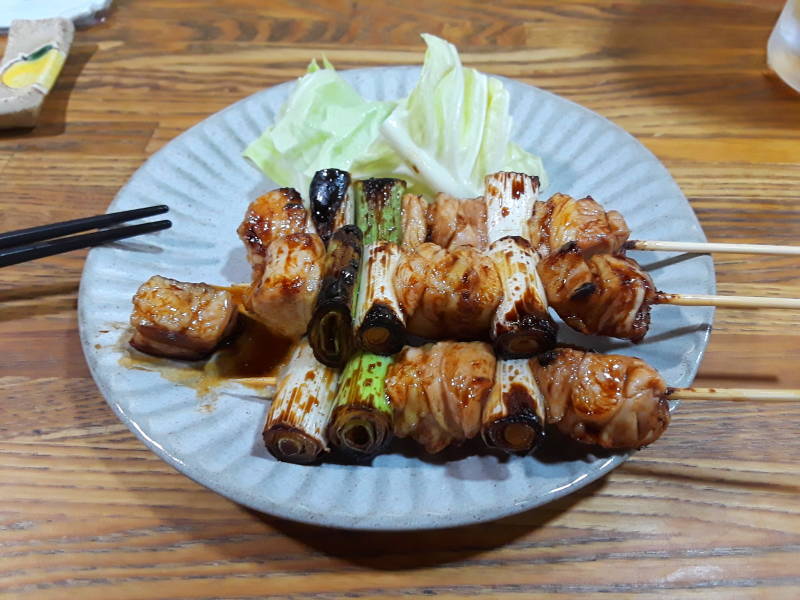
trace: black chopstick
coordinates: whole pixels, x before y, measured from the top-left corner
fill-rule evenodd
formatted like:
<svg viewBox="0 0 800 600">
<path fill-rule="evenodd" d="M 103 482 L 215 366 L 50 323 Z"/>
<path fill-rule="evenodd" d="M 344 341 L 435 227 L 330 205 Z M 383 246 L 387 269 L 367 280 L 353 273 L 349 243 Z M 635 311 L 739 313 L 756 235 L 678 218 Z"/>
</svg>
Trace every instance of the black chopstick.
<svg viewBox="0 0 800 600">
<path fill-rule="evenodd" d="M 124 222 L 162 214 L 170 210 L 166 204 L 124 211 L 40 226 L 0 234 L 0 249 L 27 244 L 89 230 L 118 224 Z"/>
<path fill-rule="evenodd" d="M 86 247 L 90 247 L 135 236 L 158 231 L 171 227 L 171 220 L 161 220 L 137 225 L 108 229 L 91 233 L 61 238 L 13 248 L 0 249 L 0 267 L 7 266 L 54 255 Z"/>
</svg>

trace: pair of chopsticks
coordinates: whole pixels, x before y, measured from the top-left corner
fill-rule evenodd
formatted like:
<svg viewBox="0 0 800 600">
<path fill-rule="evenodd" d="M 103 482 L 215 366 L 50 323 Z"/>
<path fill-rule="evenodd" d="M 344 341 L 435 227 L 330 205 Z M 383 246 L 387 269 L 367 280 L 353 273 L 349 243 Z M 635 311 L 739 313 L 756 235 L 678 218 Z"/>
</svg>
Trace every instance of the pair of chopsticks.
<svg viewBox="0 0 800 600">
<path fill-rule="evenodd" d="M 149 207 L 95 216 L 9 232 L 0 235 L 0 267 L 12 265 L 79 249 L 90 247 L 170 228 L 172 224 L 170 220 L 162 220 L 123 227 L 115 227 L 81 235 L 69 235 L 75 233 L 117 225 L 125 222 L 165 213 L 170 209 L 165 205 Z"/>
</svg>

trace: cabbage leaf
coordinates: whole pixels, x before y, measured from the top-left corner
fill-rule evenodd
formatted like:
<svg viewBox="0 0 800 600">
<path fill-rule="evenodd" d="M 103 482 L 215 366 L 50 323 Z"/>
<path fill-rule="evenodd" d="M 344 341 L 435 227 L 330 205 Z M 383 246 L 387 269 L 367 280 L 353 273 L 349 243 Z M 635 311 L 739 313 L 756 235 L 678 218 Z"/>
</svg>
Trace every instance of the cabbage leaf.
<svg viewBox="0 0 800 600">
<path fill-rule="evenodd" d="M 483 179 L 486 174 L 503 170 L 517 171 L 539 176 L 542 186 L 546 185 L 546 175 L 540 159 L 511 142 L 512 121 L 509 112 L 509 94 L 500 81 L 463 66 L 454 45 L 434 36 L 423 33 L 427 48 L 420 79 L 408 97 L 396 102 L 365 101 L 325 60 L 322 69 L 313 61 L 281 110 L 276 122 L 245 150 L 244 154 L 268 176 L 281 185 L 294 187 L 304 194 L 315 171 L 326 167 L 349 170 L 354 178 L 398 177 L 408 181 L 410 190 L 430 196 L 440 191 L 462 198 L 483 195 Z"/>
</svg>

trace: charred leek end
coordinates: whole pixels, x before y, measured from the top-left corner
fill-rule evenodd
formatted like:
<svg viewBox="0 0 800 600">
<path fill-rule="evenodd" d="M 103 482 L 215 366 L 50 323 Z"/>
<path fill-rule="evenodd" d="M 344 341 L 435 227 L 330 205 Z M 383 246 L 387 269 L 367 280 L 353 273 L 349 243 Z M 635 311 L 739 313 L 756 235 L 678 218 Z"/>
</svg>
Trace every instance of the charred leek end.
<svg viewBox="0 0 800 600">
<path fill-rule="evenodd" d="M 492 319 L 491 336 L 496 354 L 500 358 L 520 358 L 529 357 L 548 350 L 555 346 L 557 335 L 557 326 L 548 312 L 548 306 L 544 289 L 537 271 L 538 255 L 528 242 L 523 238 L 514 236 L 502 238 L 492 243 L 488 251 L 500 278 L 503 290 L 503 298 Z"/>
<path fill-rule="evenodd" d="M 403 252 L 398 245 L 388 242 L 378 242 L 366 248 L 364 264 L 360 279 L 355 323 L 358 328 L 358 338 L 363 349 L 376 354 L 389 355 L 399 352 L 406 342 L 405 317 L 395 292 L 394 284 L 395 274 Z"/>
<path fill-rule="evenodd" d="M 488 238 L 490 243 L 507 236 L 527 236 L 527 223 L 532 213 L 534 204 L 538 199 L 538 193 L 540 185 L 538 177 L 512 172 L 499 172 L 485 176 L 485 197 L 487 212 L 487 228 Z"/>
<path fill-rule="evenodd" d="M 496 364 L 495 382 L 482 413 L 482 436 L 487 446 L 497 448 L 510 453 L 527 454 L 534 450 L 544 437 L 546 418 L 546 402 L 533 376 L 528 360 L 524 359 L 498 360 Z"/>
<path fill-rule="evenodd" d="M 354 223 L 353 203 L 350 188 L 351 177 L 348 172 L 336 169 L 324 169 L 316 172 L 311 182 L 309 194 L 311 215 L 318 233 L 326 245 L 334 232 L 342 226 Z"/>
<path fill-rule="evenodd" d="M 362 258 L 362 233 L 355 225 L 346 225 L 335 232 L 329 241 L 323 280 L 308 330 L 310 342 L 317 360 L 330 367 L 342 368 L 355 351 L 356 342 L 353 330 L 352 304 L 356 288 L 356 283 Z"/>
<path fill-rule="evenodd" d="M 393 412 L 385 393 L 385 377 L 392 359 L 368 353 L 359 353 L 350 360 L 342 373 L 338 390 L 336 394 L 335 406 L 328 430 L 328 438 L 331 444 L 349 457 L 359 460 L 370 458 L 385 448 L 391 438 L 393 419 Z"/>
<path fill-rule="evenodd" d="M 263 436 L 266 447 L 278 460 L 302 464 L 314 462 L 327 448 L 326 431 L 334 405 L 338 371 L 323 365 L 316 360 L 307 339 L 303 338 L 296 347 L 291 359 L 278 384 L 263 432 Z"/>
<path fill-rule="evenodd" d="M 398 179 L 382 178 L 356 181 L 353 186 L 355 213 L 355 222 L 363 231 L 365 245 L 381 241 L 393 242 L 398 244 L 402 243 L 403 224 L 402 215 L 402 197 L 406 189 L 406 182 Z"/>
</svg>

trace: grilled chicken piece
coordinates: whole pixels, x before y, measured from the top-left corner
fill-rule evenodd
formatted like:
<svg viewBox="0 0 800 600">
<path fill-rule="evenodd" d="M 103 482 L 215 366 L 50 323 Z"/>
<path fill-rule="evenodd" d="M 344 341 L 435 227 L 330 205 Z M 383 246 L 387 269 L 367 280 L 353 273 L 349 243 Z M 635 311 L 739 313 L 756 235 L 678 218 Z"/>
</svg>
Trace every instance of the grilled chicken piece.
<svg viewBox="0 0 800 600">
<path fill-rule="evenodd" d="M 425 242 L 427 237 L 427 224 L 426 220 L 427 204 L 423 196 L 408 193 L 403 195 L 401 202 L 402 210 L 402 220 L 403 226 L 402 247 L 412 249 Z"/>
<path fill-rule="evenodd" d="M 389 369 L 386 379 L 386 392 L 394 409 L 394 434 L 399 437 L 410 437 L 425 447 L 426 451 L 432 454 L 440 451 L 449 445 L 473 438 L 481 430 L 481 416 L 483 405 L 494 384 L 495 359 L 488 344 L 477 342 L 466 343 L 445 341 L 416 348 L 406 347 Z"/>
<path fill-rule="evenodd" d="M 246 308 L 274 334 L 291 339 L 298 339 L 305 333 L 313 311 L 314 305 L 322 277 L 325 254 L 325 247 L 319 235 L 307 233 L 294 233 L 274 240 L 268 245 L 264 258 L 261 276 L 255 280 L 245 299 Z"/>
<path fill-rule="evenodd" d="M 549 304 L 569 326 L 585 334 L 609 336 L 639 342 L 646 334 L 649 326 L 651 304 L 657 299 L 657 292 L 650 276 L 632 259 L 600 253 L 586 259 L 575 242 L 539 261 L 538 270 L 544 285 Z"/>
<path fill-rule="evenodd" d="M 588 256 L 598 253 L 619 254 L 630 235 L 630 231 L 622 215 L 615 210 L 605 211 L 602 206 L 590 197 L 577 200 L 565 194 L 555 194 L 545 202 L 536 202 L 529 223 L 529 240 L 543 258 L 556 252 L 568 243 L 576 243 L 581 252 Z"/>
<path fill-rule="evenodd" d="M 406 251 L 401 258 L 397 268 L 394 283 L 396 295 L 407 318 L 406 327 L 410 334 L 429 339 L 478 339 L 487 337 L 495 310 L 502 296 L 501 282 L 491 259 L 472 247 L 462 246 L 448 251 L 433 243 L 424 243 L 413 251 Z"/>
<path fill-rule="evenodd" d="M 130 321 L 135 331 L 130 342 L 134 348 L 151 355 L 188 360 L 197 360 L 209 355 L 234 329 L 238 312 L 232 294 L 203 283 L 186 283 L 156 275 L 141 285 L 133 298 L 133 310 Z"/>
<path fill-rule="evenodd" d="M 606 355 L 569 348 L 557 348 L 530 360 L 530 366 L 548 405 L 548 423 L 554 423 L 561 432 L 578 441 L 608 448 L 630 449 L 642 447 L 657 440 L 669 424 L 670 419 L 666 385 L 657 371 L 638 358 L 616 355 Z"/>
<path fill-rule="evenodd" d="M 430 241 L 448 249 L 452 249 L 459 246 L 470 246 L 480 249 L 484 249 L 488 246 L 486 204 L 482 197 L 471 199 L 458 199 L 447 194 L 438 193 L 434 202 L 427 206 L 427 222 L 430 233 Z"/>
<path fill-rule="evenodd" d="M 288 235 L 314 231 L 308 213 L 298 192 L 291 188 L 279 188 L 259 197 L 249 205 L 244 218 L 237 231 L 247 250 L 248 260 L 253 268 L 253 280 L 259 279 L 263 273 L 265 256 L 269 246 L 273 241 Z"/>
</svg>

